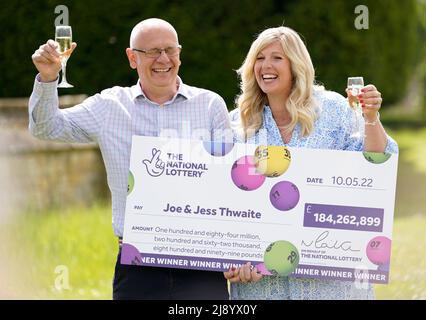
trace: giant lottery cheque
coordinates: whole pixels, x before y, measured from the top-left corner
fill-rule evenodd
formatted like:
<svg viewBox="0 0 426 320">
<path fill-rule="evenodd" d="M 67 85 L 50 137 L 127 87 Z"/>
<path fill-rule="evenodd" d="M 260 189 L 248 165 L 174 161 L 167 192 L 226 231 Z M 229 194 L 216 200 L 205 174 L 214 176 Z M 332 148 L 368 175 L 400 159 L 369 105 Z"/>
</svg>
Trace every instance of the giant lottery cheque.
<svg viewBox="0 0 426 320">
<path fill-rule="evenodd" d="M 216 143 L 179 139 L 133 136 L 121 264 L 220 271 L 249 262 L 263 274 L 310 278 L 335 279 L 388 284 L 398 156 L 393 154 L 297 148 L 248 144 Z"/>
</svg>

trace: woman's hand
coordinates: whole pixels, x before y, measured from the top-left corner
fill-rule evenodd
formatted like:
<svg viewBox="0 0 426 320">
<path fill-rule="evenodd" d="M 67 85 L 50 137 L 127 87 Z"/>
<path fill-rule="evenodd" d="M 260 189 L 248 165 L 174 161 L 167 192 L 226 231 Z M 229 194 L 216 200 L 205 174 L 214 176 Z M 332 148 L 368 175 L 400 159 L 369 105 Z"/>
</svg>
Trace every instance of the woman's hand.
<svg viewBox="0 0 426 320">
<path fill-rule="evenodd" d="M 230 281 L 231 283 L 240 282 L 239 271 L 240 271 L 239 268 L 237 268 L 233 267 L 229 269 L 229 271 L 223 273 L 225 278 L 226 279 Z"/>
<path fill-rule="evenodd" d="M 374 85 L 370 84 L 361 89 L 361 91 L 356 97 L 352 95 L 351 90 L 347 89 L 346 92 L 348 96 L 349 104 L 352 106 L 357 102 L 361 103 L 363 115 L 367 122 L 373 122 L 377 120 L 378 112 L 381 106 L 382 101 L 381 94 Z"/>
<path fill-rule="evenodd" d="M 381 107 L 382 99 L 381 94 L 374 85 L 370 84 L 361 89 L 361 93 L 358 96 L 358 98 L 362 107 L 363 115 L 367 122 L 373 122 L 377 120 L 378 112 Z"/>
<path fill-rule="evenodd" d="M 362 111 L 365 122 L 364 145 L 364 151 L 371 152 L 379 152 L 377 153 L 385 152 L 388 140 L 386 133 L 380 122 L 378 112 L 381 107 L 382 99 L 381 94 L 374 85 L 370 84 L 361 89 L 361 92 L 356 97 L 359 101 L 362 107 Z M 350 90 L 346 90 L 349 102 L 353 101 L 355 97 L 351 95 Z"/>
<path fill-rule="evenodd" d="M 251 263 L 249 262 L 239 268 L 231 268 L 228 272 L 224 272 L 224 277 L 232 283 L 239 282 L 244 283 L 253 282 L 257 282 L 263 278 L 262 274 L 258 271 L 256 267 L 252 267 Z"/>
</svg>

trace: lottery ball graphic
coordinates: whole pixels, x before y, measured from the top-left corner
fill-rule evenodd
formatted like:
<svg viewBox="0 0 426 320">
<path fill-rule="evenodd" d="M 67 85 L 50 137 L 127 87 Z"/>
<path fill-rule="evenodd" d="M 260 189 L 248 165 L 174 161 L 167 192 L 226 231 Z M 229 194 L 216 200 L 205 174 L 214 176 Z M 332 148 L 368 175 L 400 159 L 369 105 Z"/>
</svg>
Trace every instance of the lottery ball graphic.
<svg viewBox="0 0 426 320">
<path fill-rule="evenodd" d="M 134 187 L 134 177 L 131 171 L 129 171 L 128 176 L 128 183 L 127 194 L 129 195 L 132 191 Z"/>
<path fill-rule="evenodd" d="M 243 190 L 247 191 L 251 191 L 256 189 L 260 187 L 264 182 L 266 178 L 262 175 L 257 172 L 256 169 L 253 156 L 244 156 L 235 161 L 231 170 L 231 176 L 232 180 L 237 187 Z"/>
<path fill-rule="evenodd" d="M 300 198 L 300 194 L 298 189 L 296 185 L 291 182 L 287 181 L 280 181 L 273 186 L 270 192 L 270 201 L 273 206 L 277 209 L 281 211 L 287 211 L 293 209 L 298 203 Z"/>
<path fill-rule="evenodd" d="M 260 263 L 256 265 L 255 266 L 259 272 L 263 275 L 272 275 L 272 274 L 266 267 L 264 263 Z"/>
<path fill-rule="evenodd" d="M 268 177 L 277 177 L 283 174 L 287 170 L 289 166 L 291 161 L 291 157 L 290 152 L 286 147 L 282 146 L 258 146 L 255 151 L 255 161 L 256 167 L 258 172 Z"/>
<path fill-rule="evenodd" d="M 379 236 L 370 240 L 367 245 L 366 251 L 368 259 L 373 263 L 377 265 L 387 264 L 390 263 L 391 244 L 391 240 L 384 236 Z"/>
<path fill-rule="evenodd" d="M 379 265 L 377 269 L 378 271 L 389 272 L 390 268 L 390 264 L 388 263 L 384 264 Z"/>
<path fill-rule="evenodd" d="M 299 263 L 299 253 L 296 247 L 291 243 L 287 241 L 283 240 L 279 240 L 270 244 L 265 251 L 264 256 L 264 264 L 268 271 L 274 275 L 287 276 L 295 270 Z"/>
<path fill-rule="evenodd" d="M 203 145 L 206 151 L 213 156 L 220 157 L 220 156 L 224 156 L 229 153 L 232 149 L 234 145 L 233 143 L 219 142 L 209 141 L 205 141 L 204 140 Z"/>
<path fill-rule="evenodd" d="M 383 163 L 388 160 L 391 156 L 391 154 L 389 153 L 385 153 L 367 152 L 363 152 L 363 154 L 366 160 L 370 162 L 375 164 L 379 164 Z"/>
<path fill-rule="evenodd" d="M 120 260 L 122 264 L 135 265 L 141 265 L 142 263 L 142 258 L 140 253 L 138 249 L 132 245 L 131 244 L 123 243 L 122 246 L 121 256 L 121 260 Z"/>
</svg>

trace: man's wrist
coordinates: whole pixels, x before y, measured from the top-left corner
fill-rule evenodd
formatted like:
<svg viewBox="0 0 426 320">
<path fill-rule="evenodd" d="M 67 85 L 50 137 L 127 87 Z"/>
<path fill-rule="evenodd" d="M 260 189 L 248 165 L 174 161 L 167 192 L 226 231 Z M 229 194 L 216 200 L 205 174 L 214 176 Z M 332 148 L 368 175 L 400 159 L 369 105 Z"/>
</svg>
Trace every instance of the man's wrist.
<svg viewBox="0 0 426 320">
<path fill-rule="evenodd" d="M 43 75 L 39 73 L 37 76 L 37 80 L 40 82 L 47 83 L 56 81 L 58 79 L 59 75 L 56 75 L 56 77 L 52 77 L 44 75 Z"/>
</svg>

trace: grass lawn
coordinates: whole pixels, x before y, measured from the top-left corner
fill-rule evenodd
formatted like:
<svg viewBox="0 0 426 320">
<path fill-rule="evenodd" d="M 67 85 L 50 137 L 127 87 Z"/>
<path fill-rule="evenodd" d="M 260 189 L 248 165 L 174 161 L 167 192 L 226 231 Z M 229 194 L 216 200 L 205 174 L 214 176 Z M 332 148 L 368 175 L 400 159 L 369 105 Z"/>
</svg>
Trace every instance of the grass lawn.
<svg viewBox="0 0 426 320">
<path fill-rule="evenodd" d="M 75 208 L 62 212 L 54 211 L 41 215 L 31 213 L 22 215 L 9 226 L 4 226 L 3 236 L 8 238 L 1 241 L 0 254 L 4 257 L 9 257 L 5 267 L 11 276 L 2 280 L 3 283 L 0 290 L 0 297 L 30 299 L 112 299 L 112 280 L 117 251 L 116 239 L 113 235 L 111 223 L 111 206 L 106 204 L 83 209 Z"/>
<path fill-rule="evenodd" d="M 423 251 L 426 246 L 426 239 L 425 235 L 426 225 L 426 215 L 417 215 L 404 218 L 397 218 L 394 223 L 392 247 L 390 278 L 390 283 L 387 285 L 375 285 L 376 299 L 426 299 L 426 257 Z"/>
<path fill-rule="evenodd" d="M 426 206 L 424 201 L 426 192 L 426 148 L 426 128 L 419 130 L 407 129 L 387 132 L 397 141 L 400 149 L 397 184 L 394 227 L 393 234 L 390 281 L 390 285 L 376 285 L 376 298 L 381 299 L 426 299 L 426 257 L 423 252 L 426 245 Z"/>
<path fill-rule="evenodd" d="M 6 245 L 10 263 L 9 277 L 14 281 L 2 285 L 7 291 L 6 298 L 40 299 L 112 299 L 112 279 L 117 247 L 111 230 L 109 206 L 105 205 L 83 210 L 70 210 L 66 212 L 52 212 L 43 217 L 32 215 L 25 216 L 14 222 L 13 235 L 14 242 Z M 426 238 L 423 233 L 426 228 L 426 214 L 395 219 L 391 267 L 391 282 L 387 285 L 376 285 L 376 299 L 426 299 L 426 257 L 422 252 L 426 245 Z M 68 270 L 69 288 L 66 288 L 66 281 L 63 281 L 64 267 Z M 55 287 L 58 283 L 60 291 Z"/>
</svg>

